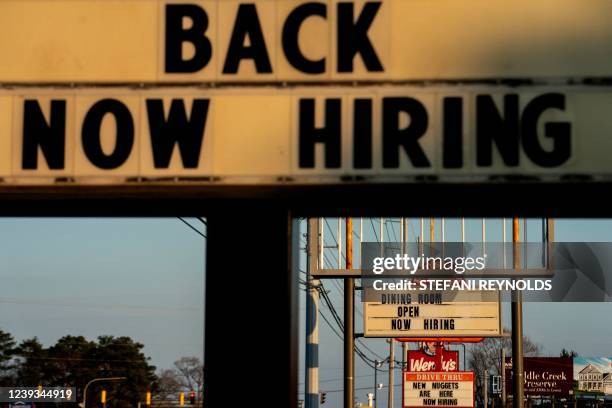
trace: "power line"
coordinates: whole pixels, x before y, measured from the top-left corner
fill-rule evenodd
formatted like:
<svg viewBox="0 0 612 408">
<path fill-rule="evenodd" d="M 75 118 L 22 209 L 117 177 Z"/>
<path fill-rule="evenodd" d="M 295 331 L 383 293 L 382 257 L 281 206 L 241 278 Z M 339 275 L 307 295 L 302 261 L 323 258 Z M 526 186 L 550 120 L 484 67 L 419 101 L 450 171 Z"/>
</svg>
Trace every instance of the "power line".
<svg viewBox="0 0 612 408">
<path fill-rule="evenodd" d="M 388 238 L 388 241 L 392 241 L 393 237 L 392 239 L 390 232 L 389 231 L 389 220 L 385 220 L 384 225 Z"/>
<path fill-rule="evenodd" d="M 197 312 L 201 309 L 197 307 L 183 307 L 161 306 L 131 305 L 102 303 L 98 304 L 78 302 L 68 302 L 49 300 L 31 300 L 27 298 L 23 299 L 0 299 L 0 304 L 21 304 L 42 306 L 71 307 L 102 308 L 106 309 L 121 310 L 148 311 L 166 311 L 189 312 Z"/>
<path fill-rule="evenodd" d="M 337 281 L 340 279 L 332 279 L 332 282 L 336 287 L 341 294 L 344 295 L 344 289 L 339 285 L 341 284 Z"/>
<path fill-rule="evenodd" d="M 336 247 L 339 247 L 338 241 L 334 235 L 334 231 L 332 230 L 330 225 L 326 218 L 323 218 L 323 219 L 331 234 L 331 236 L 334 241 Z M 341 249 L 341 255 L 345 260 L 345 257 Z M 340 222 L 339 220 L 338 222 Z M 336 257 L 337 259 L 337 256 Z"/>
<path fill-rule="evenodd" d="M 334 264 L 335 263 L 330 262 L 330 261 L 327 254 L 324 252 L 323 251 L 323 255 L 325 262 L 330 265 L 330 266 Z"/>
<path fill-rule="evenodd" d="M 321 316 L 325 322 L 337 337 L 342 341 L 344 340 L 343 336 L 336 330 L 327 318 L 323 313 L 324 312 L 320 309 L 319 308 L 319 312 Z M 356 347 L 355 348 L 356 353 L 369 367 L 374 368 L 372 364 L 374 361 L 367 358 L 368 357 L 363 354 L 363 352 Z M 379 367 L 378 371 L 384 372 L 388 372 L 388 370 L 380 369 Z"/>
<path fill-rule="evenodd" d="M 31 356 L 20 354 L 15 354 L 19 357 L 29 360 L 39 360 L 62 361 L 82 361 L 105 362 L 122 362 L 140 364 L 147 364 L 147 360 L 138 360 L 116 359 L 100 359 L 82 358 L 60 357 L 39 357 Z"/>
<path fill-rule="evenodd" d="M 182 218 L 180 217 L 176 217 L 180 220 L 190 228 L 198 234 L 204 238 L 208 238 L 204 234 L 190 224 Z"/>
<path fill-rule="evenodd" d="M 356 340 L 360 341 L 360 344 L 381 360 L 385 359 L 384 358 L 378 354 L 366 345 L 363 341 L 363 339 L 359 338 Z"/>
<path fill-rule="evenodd" d="M 329 328 L 337 335 L 340 340 L 343 340 L 343 338 L 341 334 L 339 334 L 333 326 L 328 320 L 321 309 L 319 309 L 319 312 L 324 321 L 328 324 Z"/>
<path fill-rule="evenodd" d="M 327 379 L 319 380 L 319 383 L 330 382 L 336 382 L 343 381 L 343 378 L 338 378 L 334 379 Z M 356 375 L 355 378 L 361 378 L 370 377 L 374 377 L 374 374 L 364 374 L 362 375 Z M 305 383 L 301 382 L 300 381 L 299 385 L 303 385 Z M 343 368 L 337 368 L 339 370 Z"/>
<path fill-rule="evenodd" d="M 395 242 L 401 242 L 399 235 L 397 231 L 396 224 L 394 221 L 391 225 L 391 229 L 395 238 Z M 401 222 L 401 220 L 400 220 L 396 223 L 400 224 Z"/>
<path fill-rule="evenodd" d="M 373 220 L 372 218 L 369 218 L 372 228 L 373 231 L 376 238 L 377 243 L 378 242 L 381 242 L 379 238 L 378 239 L 378 234 L 376 233 L 376 229 L 374 225 Z"/>
<path fill-rule="evenodd" d="M 322 298 L 326 304 L 338 326 L 343 333 L 344 331 L 344 325 L 332 302 L 324 288 L 321 282 L 320 292 Z M 374 367 L 375 360 L 370 358 L 355 344 L 354 348 L 355 352 L 366 364 L 372 368 Z"/>
<path fill-rule="evenodd" d="M 330 393 L 342 392 L 345 390 L 341 389 L 338 389 L 340 390 L 332 390 L 328 391 L 326 390 L 323 392 Z M 360 388 L 355 388 L 355 390 L 370 390 L 374 387 L 358 387 Z M 394 387 L 400 387 L 404 384 L 395 384 Z M 382 389 L 383 388 L 388 388 L 388 385 L 383 385 Z M 380 369 L 379 371 L 381 371 Z"/>
</svg>

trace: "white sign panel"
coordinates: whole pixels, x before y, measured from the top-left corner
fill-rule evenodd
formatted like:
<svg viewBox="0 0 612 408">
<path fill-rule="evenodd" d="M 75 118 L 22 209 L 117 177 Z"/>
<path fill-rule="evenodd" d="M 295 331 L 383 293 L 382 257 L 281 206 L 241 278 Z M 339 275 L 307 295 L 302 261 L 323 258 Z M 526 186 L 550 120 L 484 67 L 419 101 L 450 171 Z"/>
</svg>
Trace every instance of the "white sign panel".
<svg viewBox="0 0 612 408">
<path fill-rule="evenodd" d="M 477 337 L 496 336 L 501 333 L 499 292 L 457 292 L 457 298 L 452 301 L 446 301 L 441 293 L 425 293 L 409 297 L 411 302 L 401 301 L 405 296 L 389 296 L 388 299 L 398 299 L 398 301 L 389 300 L 385 303 L 377 302 L 364 302 L 364 337 L 394 337 L 399 338 L 422 337 Z"/>
<path fill-rule="evenodd" d="M 407 182 L 411 177 L 436 176 L 440 180 L 486 180 L 495 175 L 524 175 L 553 178 L 582 175 L 604 178 L 612 177 L 612 162 L 609 157 L 612 146 L 612 93 L 603 88 L 506 88 L 502 87 L 446 88 L 391 87 L 387 88 L 296 87 L 288 89 L 250 88 L 209 90 L 197 88 L 138 90 L 119 88 L 77 90 L 22 88 L 0 91 L 0 176 L 7 182 L 54 182 L 60 179 L 83 183 L 120 183 L 130 179 L 153 180 L 170 177 L 194 179 L 204 182 L 247 184 L 274 183 L 336 183 L 346 178 L 359 176 L 363 182 Z"/>
<path fill-rule="evenodd" d="M 403 403 L 403 408 L 438 407 L 436 408 L 452 407 L 469 408 L 474 407 L 474 372 L 404 372 Z"/>
<path fill-rule="evenodd" d="M 448 79 L 584 78 L 609 77 L 612 72 L 612 55 L 608 51 L 612 43 L 612 4 L 607 0 L 469 0 L 408 1 L 404 0 L 251 0 L 247 1 L 227 0 L 0 0 L 0 55 L 4 56 L 0 69 L 0 83 L 99 82 L 124 83 L 131 82 L 214 82 L 389 81 Z"/>
</svg>

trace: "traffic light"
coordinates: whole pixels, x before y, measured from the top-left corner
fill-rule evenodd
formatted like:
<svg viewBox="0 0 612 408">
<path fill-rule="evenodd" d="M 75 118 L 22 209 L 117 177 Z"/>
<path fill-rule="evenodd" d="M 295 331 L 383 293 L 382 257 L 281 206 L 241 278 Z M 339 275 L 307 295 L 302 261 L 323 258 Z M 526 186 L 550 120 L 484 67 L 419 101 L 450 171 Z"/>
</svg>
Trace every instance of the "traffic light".
<svg viewBox="0 0 612 408">
<path fill-rule="evenodd" d="M 106 390 L 102 390 L 101 393 L 101 403 L 104 404 L 106 403 Z"/>
<path fill-rule="evenodd" d="M 151 405 L 151 392 L 149 391 L 147 391 L 146 396 L 146 405 L 149 406 Z"/>
<path fill-rule="evenodd" d="M 184 392 L 180 392 L 179 397 L 179 404 L 180 406 L 184 406 Z"/>
<path fill-rule="evenodd" d="M 196 401 L 196 393 L 193 391 L 192 390 L 189 394 L 190 403 L 191 405 L 195 405 Z"/>
<path fill-rule="evenodd" d="M 326 392 L 320 392 L 320 404 L 324 404 L 326 400 Z"/>
</svg>

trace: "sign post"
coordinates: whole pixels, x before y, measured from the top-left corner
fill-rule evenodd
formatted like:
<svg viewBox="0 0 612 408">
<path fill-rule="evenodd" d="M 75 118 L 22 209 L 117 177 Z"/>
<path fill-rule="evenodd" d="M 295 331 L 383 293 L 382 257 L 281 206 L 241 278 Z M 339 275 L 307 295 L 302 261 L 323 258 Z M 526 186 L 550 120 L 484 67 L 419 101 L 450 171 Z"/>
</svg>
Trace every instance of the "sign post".
<svg viewBox="0 0 612 408">
<path fill-rule="evenodd" d="M 204 381 L 205 397 L 204 406 L 219 407 L 227 405 L 228 392 L 234 387 L 236 375 L 235 367 L 228 365 L 228 357 L 238 350 L 245 350 L 246 343 L 243 336 L 228 335 L 237 331 L 245 333 L 266 333 L 266 344 L 252 355 L 251 363 L 261 367 L 273 365 L 274 369 L 262 379 L 253 378 L 241 389 L 256 392 L 273 383 L 278 392 L 267 393 L 267 403 L 276 406 L 293 406 L 297 400 L 297 381 L 293 381 L 298 369 L 297 343 L 298 329 L 297 309 L 298 281 L 297 263 L 299 247 L 290 243 L 299 241 L 299 232 L 287 208 L 268 202 L 254 202 L 226 208 L 223 212 L 207 214 L 207 229 L 205 303 L 205 328 Z M 237 278 L 237 270 L 231 265 L 236 259 L 237 251 L 242 259 L 247 259 L 254 264 L 265 265 L 267 273 L 265 278 L 254 276 Z M 229 292 L 232 299 L 252 299 L 257 308 L 253 310 L 252 303 L 236 306 L 227 301 Z M 241 243 L 242 233 L 254 234 L 255 238 Z M 232 313 L 218 313 L 221 304 Z M 224 341 L 216 340 L 220 334 Z"/>
</svg>

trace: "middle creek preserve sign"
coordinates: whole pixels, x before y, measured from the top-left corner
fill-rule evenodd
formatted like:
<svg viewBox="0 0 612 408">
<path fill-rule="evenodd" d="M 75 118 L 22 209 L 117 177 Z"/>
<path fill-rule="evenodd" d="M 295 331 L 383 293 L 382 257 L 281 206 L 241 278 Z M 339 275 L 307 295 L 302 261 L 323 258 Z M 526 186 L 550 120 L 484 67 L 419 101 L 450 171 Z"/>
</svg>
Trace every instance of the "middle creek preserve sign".
<svg viewBox="0 0 612 408">
<path fill-rule="evenodd" d="M 406 58 L 412 48 L 436 43 L 431 37 L 414 37 L 410 47 L 398 17 L 431 12 L 399 0 L 310 2 L 285 0 L 172 2 L 125 0 L 120 6 L 114 2 L 58 2 L 0 0 L 0 35 L 12 41 L 0 41 L 0 52 L 13 58 L 0 68 L 0 82 L 15 84 L 0 91 L 0 176 L 10 183 L 46 182 L 63 177 L 81 183 L 125 180 L 129 178 L 191 177 L 224 183 L 335 182 L 345 176 L 363 176 L 366 182 L 402 180 L 412 176 L 431 175 L 452 179 L 457 176 L 484 177 L 509 174 L 559 176 L 583 174 L 606 177 L 612 173 L 608 153 L 612 148 L 612 95 L 606 87 L 560 86 L 410 86 L 400 81 L 428 78 L 420 60 Z M 523 76 L 600 73 L 602 61 L 587 54 L 581 65 L 561 65 L 537 58 L 518 60 Z M 457 72 L 440 71 L 440 62 L 430 65 L 430 77 L 504 77 L 518 73 L 476 57 L 455 60 Z M 504 1 L 491 10 L 512 29 L 519 16 L 505 12 Z M 465 44 L 467 52 L 486 52 L 489 43 Z M 511 35 L 485 22 L 482 29 L 501 37 Z M 555 34 L 559 17 L 555 15 L 543 29 Z M 38 54 L 24 51 L 32 48 L 45 50 Z M 551 60 L 568 57 L 558 52 Z M 441 11 L 441 20 L 452 18 Z M 110 27 L 98 32 L 91 27 Z M 435 54 L 444 55 L 444 45 Z"/>
</svg>

